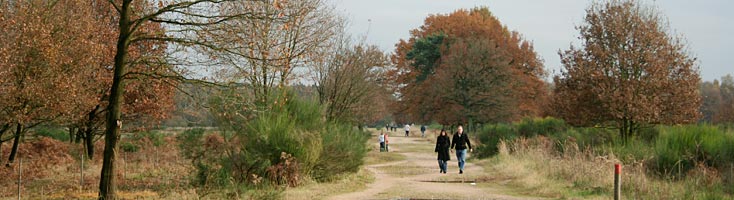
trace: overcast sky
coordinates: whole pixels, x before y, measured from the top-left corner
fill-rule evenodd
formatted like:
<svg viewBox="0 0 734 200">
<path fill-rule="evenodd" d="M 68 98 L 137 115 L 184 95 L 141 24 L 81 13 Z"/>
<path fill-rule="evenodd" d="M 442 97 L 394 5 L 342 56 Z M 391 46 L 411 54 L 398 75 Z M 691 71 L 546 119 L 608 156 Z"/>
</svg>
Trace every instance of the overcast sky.
<svg viewBox="0 0 734 200">
<path fill-rule="evenodd" d="M 446 14 L 460 8 L 471 8 L 477 6 L 487 6 L 500 21 L 511 29 L 519 32 L 528 40 L 532 41 L 537 52 L 545 62 L 546 70 L 553 74 L 557 74 L 561 67 L 557 51 L 568 49 L 569 45 L 578 43 L 578 31 L 573 28 L 582 22 L 586 8 L 591 1 L 585 0 L 331 0 L 335 5 L 336 9 L 348 17 L 351 25 L 351 33 L 356 36 L 366 36 L 368 43 L 377 45 L 386 51 L 393 52 L 395 44 L 401 39 L 408 39 L 410 30 L 420 27 L 429 14 Z M 692 54 L 697 58 L 703 80 L 717 79 L 726 74 L 734 74 L 734 55 L 730 49 L 734 47 L 734 22 L 729 20 L 734 20 L 734 1 L 728 0 L 668 0 L 660 1 L 642 0 L 644 2 L 656 5 L 661 13 L 668 17 L 672 29 L 687 40 Z"/>
</svg>

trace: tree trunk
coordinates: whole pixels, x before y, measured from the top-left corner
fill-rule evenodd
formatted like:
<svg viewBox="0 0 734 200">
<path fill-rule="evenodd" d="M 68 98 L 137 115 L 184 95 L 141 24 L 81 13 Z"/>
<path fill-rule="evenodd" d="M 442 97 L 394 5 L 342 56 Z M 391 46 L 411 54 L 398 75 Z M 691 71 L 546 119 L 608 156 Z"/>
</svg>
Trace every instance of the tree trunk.
<svg viewBox="0 0 734 200">
<path fill-rule="evenodd" d="M 87 154 L 89 159 L 93 159 L 94 151 L 94 146 L 93 142 L 94 138 L 94 133 L 96 132 L 95 123 L 97 116 L 96 114 L 100 107 L 100 105 L 97 105 L 93 110 L 88 113 L 88 117 L 86 123 L 82 126 L 84 126 L 84 130 L 83 135 L 84 133 L 84 138 L 87 150 Z"/>
<path fill-rule="evenodd" d="M 83 131 L 86 127 L 82 128 L 80 128 L 76 130 L 76 137 L 74 143 L 79 144 L 84 137 L 83 132 Z"/>
<path fill-rule="evenodd" d="M 634 122 L 626 117 L 624 117 L 621 122 L 621 126 L 619 128 L 620 136 L 622 140 L 622 141 L 625 145 L 631 138 L 631 137 L 636 130 L 634 127 Z"/>
<path fill-rule="evenodd" d="M 84 140 L 86 145 L 87 155 L 90 160 L 93 159 L 94 151 L 94 146 L 93 142 L 94 136 L 94 130 L 90 129 L 92 128 L 88 128 L 84 131 L 86 132 L 85 135 Z"/>
<path fill-rule="evenodd" d="M 2 150 L 2 144 L 5 142 L 2 139 L 2 137 L 10 127 L 10 124 L 5 124 L 1 130 L 0 128 L 0 156 L 3 155 Z"/>
<path fill-rule="evenodd" d="M 9 154 L 8 162 L 5 166 L 10 167 L 12 164 L 17 154 L 18 147 L 21 134 L 23 127 L 21 124 L 17 124 L 17 126 L 14 141 L 11 151 L 10 156 Z"/>
<path fill-rule="evenodd" d="M 118 149 L 118 141 L 120 137 L 120 130 L 123 123 L 120 119 L 121 113 L 121 103 L 123 100 L 124 85 L 123 80 L 124 70 L 129 38 L 131 34 L 130 19 L 129 12 L 131 0 L 123 0 L 120 7 L 119 29 L 119 33 L 114 64 L 114 73 L 112 86 L 110 92 L 108 111 L 106 122 L 104 156 L 99 188 L 99 200 L 112 200 L 117 199 L 116 192 L 115 167 L 116 153 Z"/>
<path fill-rule="evenodd" d="M 75 137 L 76 128 L 72 127 L 74 126 L 70 126 L 68 127 L 69 131 L 69 138 L 70 136 L 69 142 L 72 143 L 73 143 L 75 138 L 74 135 Z"/>
</svg>

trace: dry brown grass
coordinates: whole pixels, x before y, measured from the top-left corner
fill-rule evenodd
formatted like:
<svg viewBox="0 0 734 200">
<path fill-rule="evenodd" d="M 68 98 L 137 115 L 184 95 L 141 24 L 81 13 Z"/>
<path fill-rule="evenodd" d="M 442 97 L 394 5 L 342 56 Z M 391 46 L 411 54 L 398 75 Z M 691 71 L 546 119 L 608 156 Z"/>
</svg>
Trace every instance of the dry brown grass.
<svg viewBox="0 0 734 200">
<path fill-rule="evenodd" d="M 537 195 L 553 198 L 572 199 L 609 199 L 613 191 L 613 183 L 614 163 L 623 163 L 613 155 L 601 156 L 596 156 L 589 150 L 580 150 L 573 144 L 564 144 L 565 148 L 561 154 L 555 149 L 552 140 L 541 137 L 530 139 L 519 139 L 510 143 L 500 142 L 499 147 L 499 155 L 491 159 L 481 161 L 479 164 L 485 166 L 485 170 L 496 175 L 492 178 L 507 180 L 505 184 L 517 188 L 524 188 L 517 191 L 522 194 Z M 691 179 L 680 181 L 670 181 L 648 176 L 644 162 L 624 163 L 622 173 L 622 189 L 624 197 L 636 199 L 694 199 L 712 197 L 702 192 L 695 191 L 701 187 L 700 183 L 704 183 L 711 179 L 704 175 L 698 176 L 693 175 Z M 699 169 L 694 171 L 703 171 L 706 169 Z"/>
<path fill-rule="evenodd" d="M 95 142 L 95 154 L 93 160 L 85 159 L 84 164 L 84 169 L 80 171 L 80 154 L 83 145 L 59 141 L 43 137 L 45 138 L 31 138 L 19 145 L 19 153 L 23 160 L 22 171 L 23 181 L 21 191 L 23 198 L 38 199 L 44 198 L 55 199 L 95 199 L 97 195 L 97 186 L 102 163 L 103 141 Z M 191 169 L 189 162 L 181 157 L 176 146 L 175 138 L 168 136 L 160 147 L 142 144 L 138 152 L 126 152 L 120 151 L 117 164 L 118 191 L 122 199 L 153 199 L 168 198 L 171 193 L 191 194 L 182 191 L 190 190 L 188 179 Z M 1 167 L 0 172 L 7 176 L 0 176 L 0 197 L 13 197 L 17 195 L 17 184 L 19 162 L 17 160 L 11 168 Z M 2 146 L 3 158 L 7 159 L 11 147 L 6 143 Z M 80 184 L 81 172 L 83 170 L 84 178 L 82 184 Z M 127 138 L 123 138 L 123 142 L 127 142 Z"/>
</svg>

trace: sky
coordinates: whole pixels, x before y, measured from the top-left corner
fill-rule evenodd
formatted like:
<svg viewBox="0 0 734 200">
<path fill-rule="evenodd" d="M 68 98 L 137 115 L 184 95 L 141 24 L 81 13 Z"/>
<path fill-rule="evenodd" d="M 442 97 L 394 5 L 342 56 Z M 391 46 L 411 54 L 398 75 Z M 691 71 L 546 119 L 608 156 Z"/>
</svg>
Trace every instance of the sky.
<svg viewBox="0 0 734 200">
<path fill-rule="evenodd" d="M 583 22 L 585 10 L 592 1 L 586 0 L 331 0 L 337 10 L 350 20 L 350 34 L 359 37 L 365 37 L 367 43 L 377 45 L 386 52 L 393 52 L 395 44 L 401 39 L 408 39 L 410 30 L 415 29 L 422 25 L 425 18 L 431 14 L 446 14 L 458 9 L 485 6 L 506 26 L 511 30 L 517 31 L 534 44 L 535 50 L 544 61 L 546 70 L 552 75 L 558 74 L 561 68 L 558 51 L 568 49 L 571 44 L 578 46 L 578 32 L 575 27 Z M 728 0 L 661 0 L 657 1 L 641 0 L 647 4 L 656 6 L 659 12 L 667 18 L 674 34 L 681 35 L 688 45 L 691 55 L 697 58 L 702 79 L 706 81 L 717 79 L 727 74 L 734 74 L 734 51 L 728 48 L 734 47 L 734 21 L 734 12 L 729 12 L 734 6 L 734 1 Z"/>
</svg>

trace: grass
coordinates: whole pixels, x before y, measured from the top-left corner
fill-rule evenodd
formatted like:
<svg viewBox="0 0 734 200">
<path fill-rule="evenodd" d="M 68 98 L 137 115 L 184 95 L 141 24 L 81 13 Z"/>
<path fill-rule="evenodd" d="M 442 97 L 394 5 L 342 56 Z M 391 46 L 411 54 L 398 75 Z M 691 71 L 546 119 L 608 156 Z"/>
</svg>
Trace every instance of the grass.
<svg viewBox="0 0 734 200">
<path fill-rule="evenodd" d="M 378 194 L 376 197 L 379 199 L 458 199 L 456 194 L 449 193 L 443 192 L 426 192 L 424 191 L 416 192 L 408 186 L 404 185 L 398 185 Z M 456 191 L 456 193 L 460 193 L 462 191 Z"/>
<path fill-rule="evenodd" d="M 510 187 L 523 188 L 515 191 L 521 194 L 562 199 L 607 199 L 612 195 L 613 181 L 613 163 L 623 163 L 612 154 L 603 156 L 599 156 L 589 151 L 571 150 L 574 148 L 568 148 L 561 154 L 554 154 L 552 141 L 547 138 L 539 137 L 530 139 L 519 139 L 509 143 L 501 142 L 498 148 L 500 152 L 497 156 L 478 162 L 488 173 L 492 174 L 494 179 L 506 180 L 505 184 Z M 654 177 L 646 174 L 647 166 L 642 162 L 624 164 L 622 176 L 622 190 L 625 198 L 636 199 L 721 199 L 732 198 L 732 196 L 721 192 L 721 188 L 713 187 L 705 181 L 709 179 L 692 178 L 680 181 L 673 181 Z M 705 167 L 692 170 L 700 172 L 705 171 Z"/>
<path fill-rule="evenodd" d="M 365 165 L 370 165 L 381 164 L 385 163 L 401 161 L 406 159 L 406 156 L 402 154 L 394 152 L 381 152 L 373 150 L 367 153 L 367 157 L 365 159 Z"/>
<path fill-rule="evenodd" d="M 362 169 L 355 173 L 341 176 L 335 181 L 323 183 L 311 182 L 296 188 L 290 188 L 285 191 L 284 199 L 323 199 L 329 196 L 337 195 L 337 194 L 353 192 L 363 190 L 367 188 L 367 184 L 374 182 L 374 175 L 370 172 L 364 169 Z"/>
<path fill-rule="evenodd" d="M 406 164 L 394 165 L 390 165 L 377 167 L 377 169 L 388 174 L 392 174 L 397 176 L 398 177 L 404 177 L 417 175 L 435 171 L 435 168 L 422 167 L 411 163 L 404 163 Z"/>
<path fill-rule="evenodd" d="M 433 144 L 418 143 L 414 144 L 402 144 L 398 147 L 400 152 L 434 152 L 435 148 L 435 145 Z"/>
</svg>

